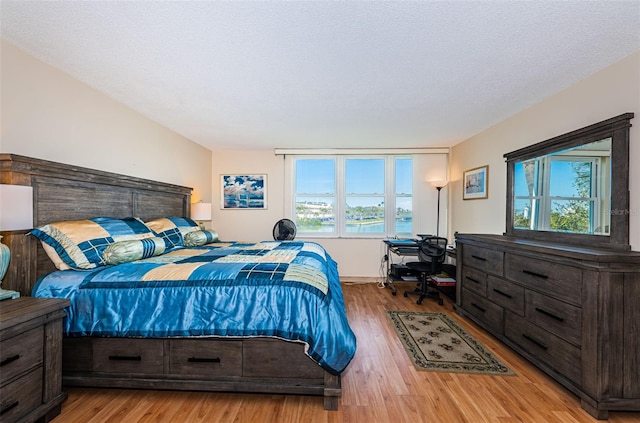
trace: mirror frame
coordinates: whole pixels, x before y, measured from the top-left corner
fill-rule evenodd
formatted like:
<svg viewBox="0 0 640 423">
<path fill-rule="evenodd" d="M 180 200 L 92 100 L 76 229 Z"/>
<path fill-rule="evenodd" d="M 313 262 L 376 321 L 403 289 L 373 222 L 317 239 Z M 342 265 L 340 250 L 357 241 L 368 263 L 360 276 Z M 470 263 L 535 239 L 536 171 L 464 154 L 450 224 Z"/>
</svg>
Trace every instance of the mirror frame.
<svg viewBox="0 0 640 423">
<path fill-rule="evenodd" d="M 629 176 L 629 134 L 631 125 L 630 120 L 634 117 L 634 113 L 626 113 L 592 125 L 504 154 L 507 165 L 507 172 L 506 231 L 504 235 L 526 239 L 619 250 L 630 250 L 629 239 L 629 215 L 630 211 Z M 516 162 L 534 158 L 601 140 L 606 138 L 611 138 L 611 181 L 610 230 L 608 235 L 584 234 L 538 230 L 514 229 L 514 171 Z"/>
</svg>

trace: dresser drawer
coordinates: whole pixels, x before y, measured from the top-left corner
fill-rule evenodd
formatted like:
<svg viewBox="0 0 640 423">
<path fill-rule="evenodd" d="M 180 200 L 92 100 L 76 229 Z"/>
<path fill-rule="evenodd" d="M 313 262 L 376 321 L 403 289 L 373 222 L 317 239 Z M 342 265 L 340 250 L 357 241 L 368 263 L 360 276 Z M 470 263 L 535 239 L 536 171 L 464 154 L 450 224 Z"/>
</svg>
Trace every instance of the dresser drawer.
<svg viewBox="0 0 640 423">
<path fill-rule="evenodd" d="M 475 317 L 491 330 L 499 333 L 503 333 L 503 309 L 499 306 L 469 290 L 463 289 L 462 292 L 462 308 Z"/>
<path fill-rule="evenodd" d="M 505 254 L 505 272 L 507 278 L 522 284 L 530 288 L 569 302 L 575 305 L 581 305 L 581 294 L 582 272 L 579 268 L 514 254 Z"/>
<path fill-rule="evenodd" d="M 479 294 L 482 296 L 486 296 L 487 276 L 485 272 L 469 267 L 465 266 L 462 271 L 462 286 Z"/>
<path fill-rule="evenodd" d="M 242 340 L 235 341 L 229 340 L 205 339 L 196 340 L 180 339 L 179 340 L 169 340 L 170 362 L 170 367 L 169 372 L 173 374 L 178 374 L 201 375 L 204 377 L 213 376 L 242 376 Z"/>
<path fill-rule="evenodd" d="M 581 339 L 582 309 L 577 307 L 538 293 L 527 290 L 525 295 L 526 299 L 526 318 L 532 322 L 552 333 L 576 345 L 580 345 Z"/>
<path fill-rule="evenodd" d="M 484 248 L 470 245 L 464 245 L 463 250 L 463 262 L 465 266 L 469 265 L 481 270 L 500 276 L 503 276 L 504 252 Z"/>
<path fill-rule="evenodd" d="M 151 340 L 147 339 L 111 338 L 93 338 L 93 370 L 97 372 L 114 373 L 163 374 L 163 340 L 157 339 Z"/>
<path fill-rule="evenodd" d="M 42 404 L 42 395 L 43 373 L 42 367 L 40 366 L 2 388 L 2 394 L 0 400 L 0 421 L 5 422 L 12 422 L 16 421 Z"/>
<path fill-rule="evenodd" d="M 505 336 L 521 347 L 531 356 L 535 358 L 539 363 L 543 363 L 552 368 L 578 385 L 581 385 L 581 352 L 579 348 L 548 332 L 519 316 L 507 310 L 505 318 Z"/>
<path fill-rule="evenodd" d="M 524 288 L 511 282 L 492 276 L 488 276 L 487 283 L 487 298 L 499 305 L 520 315 L 524 315 L 525 311 L 525 299 Z"/>
<path fill-rule="evenodd" d="M 19 375 L 34 367 L 41 365 L 43 360 L 43 332 L 42 327 L 38 327 L 3 341 L 0 351 L 0 386 L 4 386 L 5 384 Z"/>
</svg>

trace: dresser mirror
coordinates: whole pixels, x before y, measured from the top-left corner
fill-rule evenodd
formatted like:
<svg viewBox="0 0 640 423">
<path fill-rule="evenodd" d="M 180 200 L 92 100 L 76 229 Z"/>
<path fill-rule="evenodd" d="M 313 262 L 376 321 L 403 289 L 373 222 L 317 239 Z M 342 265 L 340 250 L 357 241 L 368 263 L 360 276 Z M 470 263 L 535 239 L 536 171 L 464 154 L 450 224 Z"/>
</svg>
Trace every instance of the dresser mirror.
<svg viewBox="0 0 640 423">
<path fill-rule="evenodd" d="M 634 113 L 627 113 L 599 123 L 505 154 L 507 165 L 507 192 L 506 235 L 527 239 L 628 250 L 629 246 L 629 130 Z"/>
</svg>

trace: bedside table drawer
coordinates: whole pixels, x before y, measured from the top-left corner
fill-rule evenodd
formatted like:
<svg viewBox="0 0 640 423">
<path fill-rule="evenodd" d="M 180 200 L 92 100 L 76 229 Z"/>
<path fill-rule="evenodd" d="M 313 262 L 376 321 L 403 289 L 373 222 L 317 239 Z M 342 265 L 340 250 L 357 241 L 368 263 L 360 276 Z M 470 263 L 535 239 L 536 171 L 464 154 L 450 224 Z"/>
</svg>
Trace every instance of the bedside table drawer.
<svg viewBox="0 0 640 423">
<path fill-rule="evenodd" d="M 43 332 L 41 327 L 38 327 L 8 339 L 4 341 L 0 350 L 0 386 L 4 386 L 8 382 L 23 373 L 34 367 L 42 365 L 43 355 Z"/>
<path fill-rule="evenodd" d="M 42 366 L 37 368 L 4 387 L 3 386 L 0 408 L 0 420 L 4 422 L 9 422 L 16 421 L 39 406 L 42 400 L 42 382 L 43 384 Z"/>
</svg>

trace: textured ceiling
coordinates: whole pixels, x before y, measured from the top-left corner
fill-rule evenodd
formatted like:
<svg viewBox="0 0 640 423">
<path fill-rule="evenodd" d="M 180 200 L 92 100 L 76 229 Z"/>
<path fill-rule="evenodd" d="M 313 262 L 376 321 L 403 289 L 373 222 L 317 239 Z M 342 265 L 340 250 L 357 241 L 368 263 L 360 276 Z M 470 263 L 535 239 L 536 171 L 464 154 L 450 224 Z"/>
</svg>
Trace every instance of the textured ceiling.
<svg viewBox="0 0 640 423">
<path fill-rule="evenodd" d="M 640 0 L 620 1 L 392 1 L 297 1 L 225 2 L 203 1 L 0 1 L 1 36 L 9 42 L 177 132 L 209 148 L 271 149 L 276 148 L 444 147 L 454 145 L 640 49 Z"/>
</svg>

